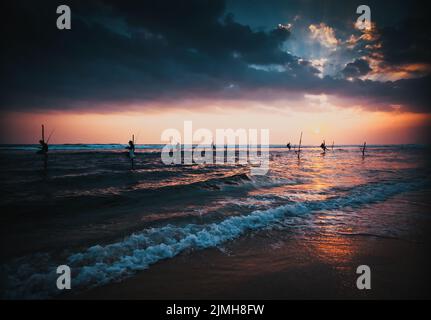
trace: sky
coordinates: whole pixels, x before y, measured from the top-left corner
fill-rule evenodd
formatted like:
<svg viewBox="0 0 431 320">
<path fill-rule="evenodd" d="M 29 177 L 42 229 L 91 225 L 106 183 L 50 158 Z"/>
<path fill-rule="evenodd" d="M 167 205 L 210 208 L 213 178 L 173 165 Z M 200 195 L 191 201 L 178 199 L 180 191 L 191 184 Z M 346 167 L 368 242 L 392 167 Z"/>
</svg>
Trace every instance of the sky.
<svg viewBox="0 0 431 320">
<path fill-rule="evenodd" d="M 51 143 L 126 143 L 132 134 L 139 136 L 138 143 L 160 143 L 161 132 L 170 128 L 182 130 L 184 121 L 192 120 L 194 129 L 270 129 L 270 143 L 276 144 L 296 141 L 304 131 L 304 144 L 319 144 L 323 139 L 341 144 L 429 143 L 431 118 L 430 97 L 431 55 L 431 30 L 421 1 L 322 1 L 300 0 L 267 1 L 247 0 L 133 1 L 96 0 L 92 1 L 26 1 L 16 0 L 1 4 L 3 38 L 0 109 L 1 143 L 38 143 L 42 122 L 50 132 L 55 129 Z M 72 13 L 72 30 L 58 30 L 56 9 L 59 4 L 68 4 Z M 363 3 L 371 8 L 371 27 L 365 31 L 358 28 L 356 8 Z"/>
</svg>

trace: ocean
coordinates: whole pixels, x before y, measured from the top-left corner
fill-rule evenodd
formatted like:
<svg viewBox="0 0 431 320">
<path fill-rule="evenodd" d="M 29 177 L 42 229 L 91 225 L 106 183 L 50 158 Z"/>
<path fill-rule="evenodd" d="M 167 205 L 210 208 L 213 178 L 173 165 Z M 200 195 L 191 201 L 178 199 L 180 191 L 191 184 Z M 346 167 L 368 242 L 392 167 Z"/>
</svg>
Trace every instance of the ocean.
<svg viewBox="0 0 431 320">
<path fill-rule="evenodd" d="M 36 154 L 37 145 L 0 145 L 1 235 L 1 296 L 8 299 L 25 298 L 59 298 L 70 294 L 56 289 L 56 266 L 65 265 L 71 267 L 73 292 L 78 295 L 122 283 L 151 270 L 163 269 L 162 262 L 194 263 L 204 254 L 206 268 L 212 268 L 205 281 L 211 281 L 214 290 L 223 291 L 232 279 L 276 271 L 288 274 L 287 264 L 299 266 L 311 257 L 339 272 L 343 267 L 354 268 L 349 264 L 357 249 L 351 239 L 386 239 L 414 245 L 428 243 L 430 221 L 429 200 L 431 194 L 429 148 L 421 145 L 369 146 L 363 158 L 360 146 L 336 146 L 323 155 L 319 148 L 309 146 L 302 149 L 301 157 L 279 145 L 270 146 L 269 172 L 265 175 L 250 175 L 250 165 L 219 164 L 165 165 L 161 160 L 160 145 L 141 145 L 137 147 L 133 171 L 122 145 L 51 145 L 46 164 L 43 156 Z M 286 250 L 278 251 L 288 241 L 290 248 L 302 248 L 294 258 Z M 230 262 L 221 266 L 210 253 L 212 249 Z M 258 263 L 253 257 L 259 252 L 261 258 Z M 169 268 L 173 274 L 183 268 Z"/>
</svg>

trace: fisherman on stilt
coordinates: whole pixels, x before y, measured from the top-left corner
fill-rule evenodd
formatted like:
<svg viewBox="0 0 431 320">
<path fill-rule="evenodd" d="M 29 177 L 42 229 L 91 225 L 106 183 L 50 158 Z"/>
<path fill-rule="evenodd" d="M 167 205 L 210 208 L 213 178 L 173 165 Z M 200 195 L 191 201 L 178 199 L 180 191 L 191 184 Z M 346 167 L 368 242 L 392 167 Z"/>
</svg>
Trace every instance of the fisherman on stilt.
<svg viewBox="0 0 431 320">
<path fill-rule="evenodd" d="M 323 140 L 322 144 L 319 146 L 322 148 L 323 152 L 323 154 L 325 154 L 327 149 L 327 147 L 325 143 L 325 140 Z"/>
<path fill-rule="evenodd" d="M 135 149 L 135 146 L 133 141 L 131 139 L 129 142 L 129 146 L 128 146 L 125 148 L 129 150 L 129 151 L 133 151 L 134 153 Z M 129 152 L 129 156 L 131 155 L 130 152 Z"/>
<path fill-rule="evenodd" d="M 49 136 L 47 141 L 45 141 L 44 129 L 44 125 L 42 125 L 42 138 L 43 139 L 39 140 L 40 148 L 37 152 L 37 154 L 43 155 L 44 166 L 44 170 L 48 169 L 47 168 L 48 162 L 48 149 L 49 151 L 48 143 L 53 133 L 53 130 Z"/>
<path fill-rule="evenodd" d="M 135 151 L 134 134 L 132 140 L 129 141 L 129 145 L 125 148 L 129 150 L 128 155 L 129 158 L 131 159 L 132 169 L 134 169 L 134 165 Z"/>
<path fill-rule="evenodd" d="M 40 149 L 37 153 L 37 154 L 41 154 L 46 155 L 48 152 L 49 147 L 47 142 L 45 142 L 44 129 L 44 125 L 42 125 L 42 138 L 40 141 L 39 139 Z"/>
<path fill-rule="evenodd" d="M 46 155 L 48 152 L 48 148 L 49 150 L 48 144 L 43 140 L 39 140 L 40 148 L 40 150 L 36 153 Z"/>
</svg>

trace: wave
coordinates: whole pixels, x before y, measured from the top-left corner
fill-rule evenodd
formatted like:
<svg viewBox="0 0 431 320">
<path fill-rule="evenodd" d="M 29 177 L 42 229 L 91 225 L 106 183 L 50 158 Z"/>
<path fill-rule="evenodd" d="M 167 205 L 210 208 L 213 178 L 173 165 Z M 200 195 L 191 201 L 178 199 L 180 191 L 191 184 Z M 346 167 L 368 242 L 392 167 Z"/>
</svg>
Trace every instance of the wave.
<svg viewBox="0 0 431 320">
<path fill-rule="evenodd" d="M 112 281 L 121 279 L 138 271 L 146 269 L 151 265 L 163 259 L 170 258 L 187 249 L 202 249 L 216 246 L 226 241 L 235 239 L 246 231 L 263 228 L 285 216 L 286 212 L 294 211 L 299 212 L 307 209 L 297 204 L 293 204 L 263 211 L 256 211 L 248 215 L 231 217 L 220 222 L 207 225 L 188 224 L 182 227 L 172 225 L 144 230 L 143 232 L 133 234 L 122 241 L 104 246 L 96 245 L 82 252 L 70 255 L 65 262 L 72 270 L 74 288 L 87 288 L 108 283 Z M 24 263 L 17 261 L 12 269 L 7 267 L 2 271 L 9 275 L 18 265 L 18 270 L 8 278 L 12 283 L 7 298 L 44 298 L 57 294 L 54 286 L 56 277 L 54 264 L 42 271 L 34 270 L 34 264 L 30 262 Z M 31 260 L 39 259 L 43 256 L 38 255 Z"/>
<path fill-rule="evenodd" d="M 251 189 L 266 188 L 282 185 L 304 183 L 301 179 L 288 179 L 265 176 L 252 176 L 245 170 L 233 174 L 220 172 L 215 175 L 212 173 L 195 175 L 193 169 L 189 173 L 173 171 L 154 172 L 146 171 L 134 173 L 133 180 L 127 175 L 120 171 L 107 173 L 101 169 L 99 172 L 85 176 L 81 175 L 53 177 L 52 182 L 53 187 L 49 189 L 50 199 L 32 194 L 27 194 L 18 201 L 11 195 L 0 202 L 5 212 L 4 216 L 15 217 L 19 214 L 23 220 L 26 216 L 31 220 L 34 216 L 34 211 L 37 207 L 39 218 L 51 216 L 61 206 L 63 212 L 81 212 L 85 215 L 88 210 L 105 208 L 109 210 L 124 205 L 129 205 L 129 210 L 140 210 L 150 201 L 154 206 L 159 202 L 164 203 L 172 199 L 182 199 L 209 196 L 215 191 L 220 197 L 222 193 L 226 194 L 246 192 Z M 39 181 L 26 183 L 28 188 L 35 189 L 43 187 Z M 74 213 L 70 218 L 76 218 L 78 214 Z M 86 185 L 86 189 L 81 189 L 82 185 Z M 134 204 L 130 208 L 130 203 Z"/>
<path fill-rule="evenodd" d="M 217 246 L 227 241 L 233 240 L 250 231 L 280 226 L 285 219 L 292 216 L 300 216 L 320 210 L 337 210 L 347 207 L 363 206 L 372 203 L 383 201 L 399 193 L 413 190 L 423 187 L 427 180 L 419 180 L 414 182 L 379 183 L 363 185 L 353 189 L 346 195 L 319 201 L 294 202 L 265 210 L 258 210 L 246 215 L 232 216 L 221 221 L 207 224 L 168 225 L 161 227 L 145 229 L 141 232 L 133 234 L 120 241 L 103 246 L 96 245 L 79 252 L 71 254 L 64 253 L 63 257 L 53 258 L 48 254 L 41 254 L 20 258 L 9 264 L 1 267 L 2 273 L 8 275 L 7 284 L 6 298 L 45 298 L 55 296 L 61 292 L 55 288 L 57 274 L 55 272 L 57 265 L 65 264 L 71 267 L 72 273 L 72 285 L 75 290 L 82 290 L 120 280 L 148 268 L 153 264 L 161 260 L 173 257 L 187 250 L 203 249 Z"/>
</svg>

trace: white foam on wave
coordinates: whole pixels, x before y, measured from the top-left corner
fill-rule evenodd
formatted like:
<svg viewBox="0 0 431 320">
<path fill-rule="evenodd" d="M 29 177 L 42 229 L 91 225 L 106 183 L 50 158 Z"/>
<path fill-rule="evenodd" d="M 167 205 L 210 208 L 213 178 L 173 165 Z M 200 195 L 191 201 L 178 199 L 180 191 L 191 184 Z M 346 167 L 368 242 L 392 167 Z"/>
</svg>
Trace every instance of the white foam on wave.
<svg viewBox="0 0 431 320">
<path fill-rule="evenodd" d="M 68 265 L 72 270 L 72 284 L 75 289 L 105 284 L 115 280 L 119 280 L 136 272 L 146 269 L 152 264 L 164 259 L 173 257 L 187 249 L 202 249 L 216 246 L 226 241 L 234 239 L 247 231 L 260 229 L 280 220 L 289 212 L 298 214 L 309 210 L 300 203 L 291 204 L 263 211 L 256 211 L 248 215 L 230 217 L 218 223 L 203 225 L 190 224 L 183 226 L 168 225 L 163 227 L 147 229 L 140 233 L 133 234 L 122 241 L 104 246 L 96 245 L 82 252 L 69 256 L 66 261 L 59 263 Z M 9 290 L 9 298 L 23 297 L 28 298 L 42 298 L 60 293 L 55 287 L 56 274 L 54 265 L 39 271 L 34 270 L 29 263 L 18 265 L 18 269 L 9 279 L 13 286 Z"/>
<path fill-rule="evenodd" d="M 322 201 L 297 202 L 261 211 L 255 211 L 247 215 L 229 217 L 222 221 L 204 225 L 190 224 L 182 226 L 168 225 L 162 227 L 147 229 L 139 233 L 132 234 L 121 241 L 103 246 L 99 245 L 93 246 L 81 252 L 70 255 L 63 261 L 51 261 L 45 256 L 38 256 L 27 259 L 23 258 L 10 265 L 2 267 L 2 274 L 8 274 L 8 285 L 7 298 L 45 298 L 60 293 L 55 286 L 57 276 L 55 272 L 57 265 L 66 264 L 72 268 L 72 285 L 75 290 L 97 286 L 122 279 L 147 268 L 151 265 L 161 260 L 173 257 L 186 250 L 215 247 L 227 241 L 235 239 L 248 231 L 262 229 L 276 224 L 293 215 L 301 215 L 317 210 L 330 210 L 382 201 L 395 194 L 417 188 L 421 184 L 412 182 L 401 182 L 393 184 L 378 184 L 361 186 L 356 188 L 347 196 L 332 198 Z"/>
</svg>

